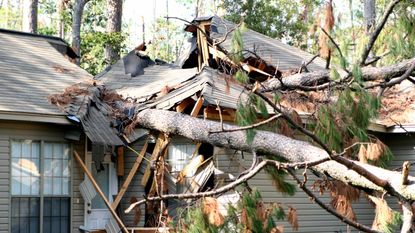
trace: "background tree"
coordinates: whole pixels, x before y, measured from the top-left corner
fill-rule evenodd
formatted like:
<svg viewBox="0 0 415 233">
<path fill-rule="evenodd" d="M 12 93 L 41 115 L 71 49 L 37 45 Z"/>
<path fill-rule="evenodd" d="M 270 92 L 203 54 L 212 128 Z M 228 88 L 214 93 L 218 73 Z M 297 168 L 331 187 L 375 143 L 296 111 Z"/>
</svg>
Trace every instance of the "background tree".
<svg viewBox="0 0 415 233">
<path fill-rule="evenodd" d="M 24 0 L 23 13 L 23 24 L 22 22 L 23 27 L 23 31 L 29 32 L 32 33 L 37 33 L 38 21 L 38 0 Z"/>
<path fill-rule="evenodd" d="M 73 9 L 72 28 L 72 47 L 75 52 L 79 55 L 81 55 L 81 30 L 82 18 L 85 5 L 89 0 L 75 0 L 75 4 Z M 76 61 L 78 65 L 80 64 L 80 60 L 78 58 L 77 61 Z"/>
<path fill-rule="evenodd" d="M 108 20 L 106 30 L 109 35 L 110 36 L 114 35 L 119 34 L 121 33 L 122 19 L 122 4 L 123 0 L 107 0 Z M 107 44 L 105 47 L 105 58 L 108 64 L 112 64 L 120 58 L 119 53 L 119 48 L 118 46 L 114 46 L 111 44 Z"/>
<path fill-rule="evenodd" d="M 261 33 L 277 39 L 282 39 L 289 44 L 300 47 L 304 49 L 307 48 L 307 32 L 315 20 L 315 14 L 321 1 L 317 0 L 304 0 L 300 1 L 280 0 L 235 0 L 224 0 L 222 6 L 226 13 L 225 18 L 233 22 L 237 23 L 243 20 L 247 27 Z"/>
</svg>

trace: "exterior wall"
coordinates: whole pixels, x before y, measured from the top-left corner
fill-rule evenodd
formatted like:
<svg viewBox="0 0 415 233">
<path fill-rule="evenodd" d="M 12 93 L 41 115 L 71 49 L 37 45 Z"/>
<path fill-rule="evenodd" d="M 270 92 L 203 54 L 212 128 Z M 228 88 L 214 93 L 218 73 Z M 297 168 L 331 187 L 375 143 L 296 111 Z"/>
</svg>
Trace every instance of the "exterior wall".
<svg viewBox="0 0 415 233">
<path fill-rule="evenodd" d="M 9 121 L 11 122 L 2 121 L 0 124 L 0 233 L 4 233 L 9 232 L 10 226 L 10 175 L 10 140 L 15 139 L 26 139 L 52 141 L 64 141 L 64 134 L 66 127 L 54 125 L 15 122 Z M 73 180 L 71 188 L 73 195 L 71 201 L 72 232 L 78 232 L 78 226 L 83 224 L 83 212 L 77 211 L 80 209 L 79 205 L 82 204 L 82 210 L 83 208 L 82 197 L 79 195 L 77 174 L 79 174 L 79 169 L 75 162 L 72 158 L 72 178 Z M 82 145 L 73 145 L 73 149 L 81 150 Z M 81 203 L 74 203 L 78 201 Z"/>
<path fill-rule="evenodd" d="M 84 180 L 84 173 L 81 168 L 79 164 L 73 158 L 72 167 L 73 167 L 72 172 L 72 233 L 78 233 L 79 226 L 85 225 L 85 206 L 84 201 L 81 195 L 79 188 L 80 183 Z M 76 143 L 73 144 L 73 151 L 76 151 L 85 162 L 85 135 L 82 135 L 81 139 Z"/>
<path fill-rule="evenodd" d="M 291 197 L 282 195 L 274 186 L 272 181 L 264 171 L 261 171 L 248 182 L 251 188 L 257 187 L 261 194 L 265 203 L 277 202 L 282 204 L 287 214 L 288 206 L 291 206 L 297 210 L 299 226 L 298 231 L 293 231 L 290 225 L 285 221 L 277 222 L 278 225 L 284 225 L 284 232 L 305 232 L 309 233 L 338 232 L 347 232 L 347 226 L 339 220 L 324 210 L 316 204 L 311 202 L 307 195 L 297 187 L 297 191 L 295 195 Z M 248 153 L 243 153 L 243 157 L 239 152 L 235 154 L 235 151 L 226 149 L 217 148 L 216 152 L 218 168 L 223 171 L 227 171 L 231 172 L 236 176 L 242 171 L 250 166 L 252 156 Z M 359 222 L 371 226 L 374 215 L 374 210 L 367 201 L 363 194 L 360 199 L 359 203 L 354 203 L 353 207 Z M 318 178 L 309 171 L 307 175 L 308 179 L 307 184 L 309 188 Z M 325 204 L 330 204 L 330 197 L 327 195 L 320 196 L 320 193 L 314 192 Z M 287 176 L 289 182 L 296 184 L 294 180 Z M 298 177 L 302 179 L 301 170 Z M 357 232 L 352 227 L 351 232 Z"/>
<path fill-rule="evenodd" d="M 309 198 L 298 188 L 296 193 L 293 197 L 285 196 L 278 192 L 265 172 L 261 172 L 249 181 L 250 187 L 257 187 L 261 192 L 264 201 L 268 203 L 275 202 L 283 203 L 285 210 L 290 205 L 296 208 L 299 222 L 299 232 L 315 233 L 319 232 L 347 232 L 347 226 L 339 220 L 322 209 L 316 204 L 311 202 Z M 386 134 L 379 137 L 390 147 L 396 158 L 389 164 L 392 169 L 401 167 L 404 161 L 413 161 L 415 157 L 414 137 L 401 134 Z M 241 171 L 250 166 L 252 156 L 248 153 L 236 153 L 232 150 L 219 148 L 215 148 L 216 164 L 219 169 L 237 176 Z M 148 162 L 144 159 L 139 170 L 130 185 L 121 203 L 122 210 L 128 208 L 131 197 L 136 197 L 140 199 L 144 193 L 144 189 L 141 185 L 141 179 Z M 352 204 L 357 217 L 357 222 L 371 226 L 374 216 L 374 209 L 362 193 L 359 203 Z M 125 167 L 125 176 L 121 181 L 121 185 L 128 173 L 136 157 L 137 156 L 126 148 Z M 126 214 L 124 218 L 126 225 L 132 226 L 134 214 Z M 317 178 L 314 174 L 308 172 L 308 187 L 310 187 Z M 327 195 L 320 196 L 320 194 L 315 192 L 317 196 L 327 204 L 330 205 L 330 197 Z M 289 224 L 285 222 L 277 222 L 285 227 L 285 232 L 294 232 Z M 143 143 L 142 140 L 133 144 L 133 148 L 137 151 L 141 150 Z M 138 226 L 143 226 L 144 222 L 144 205 L 141 208 L 141 220 Z M 187 141 L 179 138 L 176 142 L 183 143 Z M 415 176 L 415 169 L 412 169 L 410 174 Z M 358 232 L 354 229 L 350 228 L 351 232 Z M 292 178 L 288 180 L 295 184 Z M 300 179 L 302 172 L 299 172 Z M 396 205 L 391 203 L 392 207 Z"/>
<path fill-rule="evenodd" d="M 119 208 L 121 208 L 121 216 L 126 226 L 134 226 L 134 217 L 135 219 L 134 211 L 132 211 L 128 214 L 124 214 L 124 210 L 128 208 L 130 204 L 130 198 L 134 197 L 141 200 L 145 193 L 144 188 L 141 184 L 141 180 L 146 168 L 148 163 L 147 160 L 143 159 L 140 166 L 132 180 L 125 194 L 120 203 Z M 123 184 L 131 169 L 136 159 L 137 155 L 132 151 L 125 147 L 124 170 L 125 170 L 124 175 L 120 180 L 119 185 L 120 186 Z M 130 145 L 135 151 L 140 152 L 144 144 L 144 140 L 139 140 Z M 143 226 L 144 224 L 145 206 L 141 204 L 140 208 L 141 212 L 140 221 L 138 226 Z M 150 159 L 150 154 L 146 156 Z"/>
</svg>

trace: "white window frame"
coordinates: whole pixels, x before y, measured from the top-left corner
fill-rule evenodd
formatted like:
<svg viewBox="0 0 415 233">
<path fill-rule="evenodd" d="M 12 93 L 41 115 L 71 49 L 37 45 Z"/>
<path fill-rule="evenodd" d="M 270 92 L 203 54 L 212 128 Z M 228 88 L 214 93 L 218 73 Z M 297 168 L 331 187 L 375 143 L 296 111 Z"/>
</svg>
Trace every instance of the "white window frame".
<svg viewBox="0 0 415 233">
<path fill-rule="evenodd" d="M 10 138 L 9 141 L 9 165 L 10 169 L 9 174 L 9 183 L 10 187 L 9 194 L 9 204 L 11 209 L 12 203 L 12 198 L 27 197 L 35 197 L 40 199 L 39 214 L 39 233 L 43 232 L 44 198 L 51 197 L 63 197 L 69 199 L 69 213 L 68 217 L 69 225 L 69 232 L 72 232 L 72 216 L 73 212 L 72 207 L 72 199 L 73 169 L 73 161 L 72 157 L 73 151 L 73 146 L 70 142 L 62 140 L 39 139 L 37 138 Z M 27 140 L 34 141 L 40 143 L 39 165 L 40 175 L 39 190 L 39 194 L 35 195 L 30 194 L 28 195 L 12 195 L 12 184 L 13 180 L 12 171 L 12 141 L 23 141 Z M 69 173 L 68 194 L 64 195 L 57 195 L 49 194 L 45 195 L 43 192 L 44 174 L 44 143 L 54 143 L 67 144 L 69 149 L 69 160 L 68 164 L 69 168 Z M 11 211 L 9 211 L 9 221 L 8 219 L 9 227 L 9 233 L 12 229 L 12 218 Z"/>
</svg>

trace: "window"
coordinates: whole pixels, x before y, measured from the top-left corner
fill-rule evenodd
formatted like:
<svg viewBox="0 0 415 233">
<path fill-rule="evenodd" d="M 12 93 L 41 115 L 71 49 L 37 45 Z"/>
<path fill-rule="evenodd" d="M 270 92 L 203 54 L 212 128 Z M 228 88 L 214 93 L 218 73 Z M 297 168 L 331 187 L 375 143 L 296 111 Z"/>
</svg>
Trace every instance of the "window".
<svg viewBox="0 0 415 233">
<path fill-rule="evenodd" d="M 173 144 L 169 147 L 168 154 L 168 160 L 169 164 L 173 167 L 171 169 L 172 173 L 177 173 L 183 170 L 183 169 L 192 157 L 193 153 L 195 152 L 196 146 L 197 145 L 191 144 Z"/>
<path fill-rule="evenodd" d="M 69 233 L 70 217 L 70 162 L 69 158 L 70 150 L 69 145 L 64 143 L 55 143 L 27 140 L 13 140 L 11 143 L 11 193 L 12 197 L 11 202 L 11 233 L 35 233 L 42 232 L 47 233 L 58 232 Z"/>
</svg>

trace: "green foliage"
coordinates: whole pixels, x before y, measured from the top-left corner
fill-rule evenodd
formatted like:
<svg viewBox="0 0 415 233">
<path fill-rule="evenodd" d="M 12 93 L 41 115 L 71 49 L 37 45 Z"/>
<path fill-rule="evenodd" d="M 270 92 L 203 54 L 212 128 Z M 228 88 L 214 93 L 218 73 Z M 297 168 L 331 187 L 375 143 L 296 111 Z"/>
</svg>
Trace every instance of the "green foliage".
<svg viewBox="0 0 415 233">
<path fill-rule="evenodd" d="M 82 53 L 81 62 L 81 67 L 87 70 L 91 74 L 95 75 L 103 70 L 107 66 L 111 63 L 105 60 L 104 53 L 105 46 L 111 46 L 115 49 L 122 51 L 126 48 L 124 42 L 126 36 L 120 33 L 113 33 L 91 32 L 83 35 L 81 43 L 81 49 Z"/>
<path fill-rule="evenodd" d="M 285 181 L 287 173 L 283 170 L 282 169 L 278 169 L 274 166 L 267 166 L 266 165 L 265 170 L 273 182 L 274 185 L 277 189 L 280 192 L 284 195 L 292 196 L 295 195 L 296 190 L 296 186 L 295 185 Z M 279 157 L 273 156 L 267 156 L 268 160 L 269 159 L 280 161 Z"/>
<path fill-rule="evenodd" d="M 247 27 L 251 29 L 274 38 L 280 39 L 284 38 L 288 43 L 306 49 L 307 47 L 307 31 L 314 20 L 314 13 L 317 11 L 321 1 L 317 0 L 291 1 L 287 0 L 224 0 L 222 6 L 227 13 L 225 18 L 236 23 L 240 22 L 242 18 Z"/>
<path fill-rule="evenodd" d="M 317 113 L 317 117 L 318 121 L 315 130 L 316 135 L 333 150 L 338 152 L 342 151 L 346 144 L 356 137 L 360 141 L 368 141 L 368 136 L 366 130 L 369 124 L 370 119 L 374 118 L 377 114 L 379 107 L 379 99 L 360 87 L 356 86 L 354 91 L 348 88 L 339 92 L 337 102 L 334 104 L 329 106 L 325 105 L 320 107 Z"/>
<path fill-rule="evenodd" d="M 238 70 L 235 75 L 235 79 L 240 83 L 246 85 L 244 84 L 249 84 L 249 77 L 247 73 L 241 70 Z"/>
<path fill-rule="evenodd" d="M 393 211 L 393 217 L 390 223 L 383 223 L 380 227 L 381 232 L 387 233 L 391 233 L 396 232 L 398 231 L 403 221 L 402 222 L 402 217 L 400 213 L 396 211 Z"/>
<path fill-rule="evenodd" d="M 258 118 L 261 116 L 266 119 L 269 115 L 264 101 L 260 97 L 253 93 L 249 93 L 246 101 L 241 100 L 238 102 L 236 114 L 236 121 L 238 125 L 243 126 L 248 126 L 254 124 Z M 246 130 L 247 138 L 247 142 L 250 143 L 253 141 L 255 134 L 255 130 L 253 129 Z M 237 71 L 242 75 L 243 71 Z"/>
<path fill-rule="evenodd" d="M 239 29 L 238 27 L 233 33 L 231 43 L 232 44 L 231 48 L 231 57 L 233 61 L 237 64 L 241 61 L 243 60 L 243 50 L 244 48 L 242 36 L 240 27 Z"/>
<path fill-rule="evenodd" d="M 286 217 L 283 207 L 279 204 L 273 203 L 268 206 L 265 206 L 260 193 L 256 188 L 251 192 L 245 190 L 236 206 L 228 205 L 227 210 L 227 216 L 224 216 L 224 224 L 219 226 L 209 224 L 207 217 L 203 212 L 203 205 L 200 203 L 192 207 L 178 210 L 180 217 L 173 224 L 173 226 L 177 232 L 206 233 L 233 232 L 244 232 L 248 231 L 253 232 L 271 232 L 272 228 L 276 227 L 276 220 L 284 220 Z"/>
<path fill-rule="evenodd" d="M 186 40 L 189 35 L 184 32 L 182 25 L 173 20 L 168 21 L 164 18 L 158 18 L 154 24 L 151 29 L 152 33 L 152 37 L 151 44 L 149 44 L 147 50 L 153 59 L 158 58 L 168 62 L 172 62 L 176 60 L 179 55 Z"/>
</svg>

